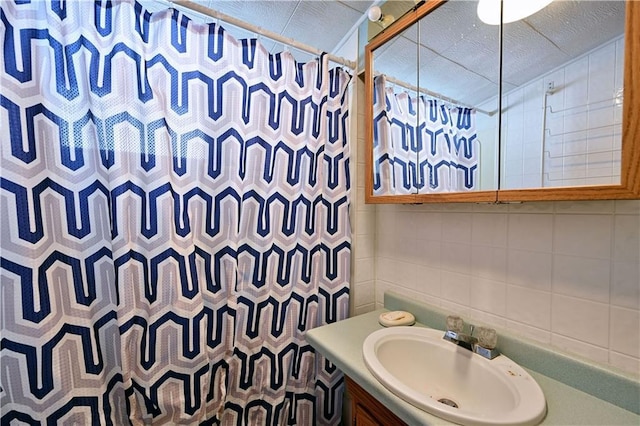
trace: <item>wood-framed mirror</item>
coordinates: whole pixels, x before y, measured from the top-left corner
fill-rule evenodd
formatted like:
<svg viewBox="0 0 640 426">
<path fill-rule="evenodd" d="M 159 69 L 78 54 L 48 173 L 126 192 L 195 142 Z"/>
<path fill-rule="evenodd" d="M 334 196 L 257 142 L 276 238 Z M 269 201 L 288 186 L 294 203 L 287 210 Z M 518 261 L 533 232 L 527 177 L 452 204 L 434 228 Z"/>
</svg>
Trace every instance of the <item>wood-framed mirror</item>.
<svg viewBox="0 0 640 426">
<path fill-rule="evenodd" d="M 495 26 L 480 22 L 476 13 L 478 1 L 453 1 L 431 0 L 419 4 L 371 40 L 365 49 L 365 174 L 365 199 L 367 203 L 501 202 L 548 200 L 631 199 L 640 198 L 640 63 L 640 5 L 633 1 L 569 1 L 556 0 L 541 11 L 515 22 Z M 437 142 L 430 124 L 439 116 L 438 126 L 448 123 Z M 432 158 L 437 144 L 446 144 L 448 157 Z M 415 113 L 414 121 L 402 121 L 393 109 Z M 395 156 L 399 146 L 408 147 L 414 158 Z M 384 140 L 384 133 L 402 135 L 400 142 Z M 409 98 L 408 104 L 398 104 L 399 94 Z M 473 123 L 473 133 L 467 132 L 469 123 Z"/>
</svg>

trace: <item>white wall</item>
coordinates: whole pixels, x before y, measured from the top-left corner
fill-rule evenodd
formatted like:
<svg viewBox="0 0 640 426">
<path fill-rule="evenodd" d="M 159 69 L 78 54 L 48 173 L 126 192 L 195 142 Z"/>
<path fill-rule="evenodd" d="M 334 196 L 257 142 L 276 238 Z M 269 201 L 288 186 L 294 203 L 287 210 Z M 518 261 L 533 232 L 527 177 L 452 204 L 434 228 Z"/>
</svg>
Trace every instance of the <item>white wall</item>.
<svg viewBox="0 0 640 426">
<path fill-rule="evenodd" d="M 382 307 L 384 290 L 393 289 L 415 300 L 422 300 L 461 315 L 467 320 L 483 322 L 545 344 L 637 375 L 640 371 L 640 201 L 549 202 L 502 205 L 465 204 L 423 205 L 364 205 L 364 132 L 363 83 L 357 79 L 357 137 L 352 139 L 357 157 L 352 164 L 357 165 L 357 180 L 353 195 L 353 233 L 352 316 Z"/>
<path fill-rule="evenodd" d="M 624 40 L 623 35 L 520 87 L 507 92 L 503 99 L 503 118 L 501 189 L 601 184 L 619 184 L 621 125 L 621 105 L 615 103 L 616 94 L 622 89 L 623 73 Z M 478 135 L 482 141 L 495 138 L 496 118 L 477 114 Z M 546 98 L 547 114 L 543 115 L 545 94 L 550 82 L 555 88 Z M 487 110 L 495 110 L 495 99 L 480 107 Z M 543 149 L 543 124 L 545 132 Z"/>
<path fill-rule="evenodd" d="M 364 139 L 364 82 L 356 76 L 353 83 L 354 94 L 351 111 L 352 116 L 351 149 L 351 157 L 352 177 L 355 177 L 355 181 L 352 185 L 352 204 L 351 208 L 352 224 L 352 272 L 350 293 L 351 297 L 351 316 L 356 315 L 376 309 L 375 278 L 375 244 L 376 222 L 376 206 L 364 203 L 365 181 L 364 164 L 365 160 Z"/>
</svg>

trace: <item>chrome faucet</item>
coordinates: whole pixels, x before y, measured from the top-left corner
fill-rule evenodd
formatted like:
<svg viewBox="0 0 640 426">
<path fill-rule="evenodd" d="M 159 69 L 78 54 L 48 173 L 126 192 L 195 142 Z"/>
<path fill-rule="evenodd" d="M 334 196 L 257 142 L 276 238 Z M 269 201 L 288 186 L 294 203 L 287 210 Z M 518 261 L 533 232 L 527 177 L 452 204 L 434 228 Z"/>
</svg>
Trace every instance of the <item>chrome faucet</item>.
<svg viewBox="0 0 640 426">
<path fill-rule="evenodd" d="M 443 337 L 446 340 L 489 359 L 493 359 L 499 355 L 499 351 L 495 348 L 497 341 L 497 335 L 494 329 L 482 327 L 478 327 L 479 333 L 479 337 L 472 336 L 476 327 L 470 323 L 469 328 L 469 334 L 463 333 L 464 323 L 460 317 L 456 316 L 447 316 L 447 329 Z"/>
</svg>

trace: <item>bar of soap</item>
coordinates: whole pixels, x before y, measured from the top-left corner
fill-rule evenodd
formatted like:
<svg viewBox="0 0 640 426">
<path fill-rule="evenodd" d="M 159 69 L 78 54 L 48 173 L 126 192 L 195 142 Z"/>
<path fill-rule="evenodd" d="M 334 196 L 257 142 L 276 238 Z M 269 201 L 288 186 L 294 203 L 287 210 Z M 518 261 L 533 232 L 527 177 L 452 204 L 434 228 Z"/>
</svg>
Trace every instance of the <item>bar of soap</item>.
<svg viewBox="0 0 640 426">
<path fill-rule="evenodd" d="M 414 315 L 408 312 L 404 311 L 391 311 L 380 314 L 379 319 L 379 323 L 385 327 L 396 326 L 407 326 L 415 324 L 415 319 Z"/>
</svg>

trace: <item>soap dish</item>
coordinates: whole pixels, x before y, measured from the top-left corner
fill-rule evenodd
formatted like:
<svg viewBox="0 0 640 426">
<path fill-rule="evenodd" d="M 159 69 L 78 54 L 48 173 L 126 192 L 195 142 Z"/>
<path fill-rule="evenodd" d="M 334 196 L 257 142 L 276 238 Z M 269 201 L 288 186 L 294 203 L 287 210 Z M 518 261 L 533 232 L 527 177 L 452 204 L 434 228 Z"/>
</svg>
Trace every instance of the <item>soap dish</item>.
<svg viewBox="0 0 640 426">
<path fill-rule="evenodd" d="M 396 326 L 409 326 L 415 324 L 415 316 L 409 312 L 403 311 L 391 311 L 380 314 L 379 319 L 379 323 L 385 327 Z"/>
</svg>

